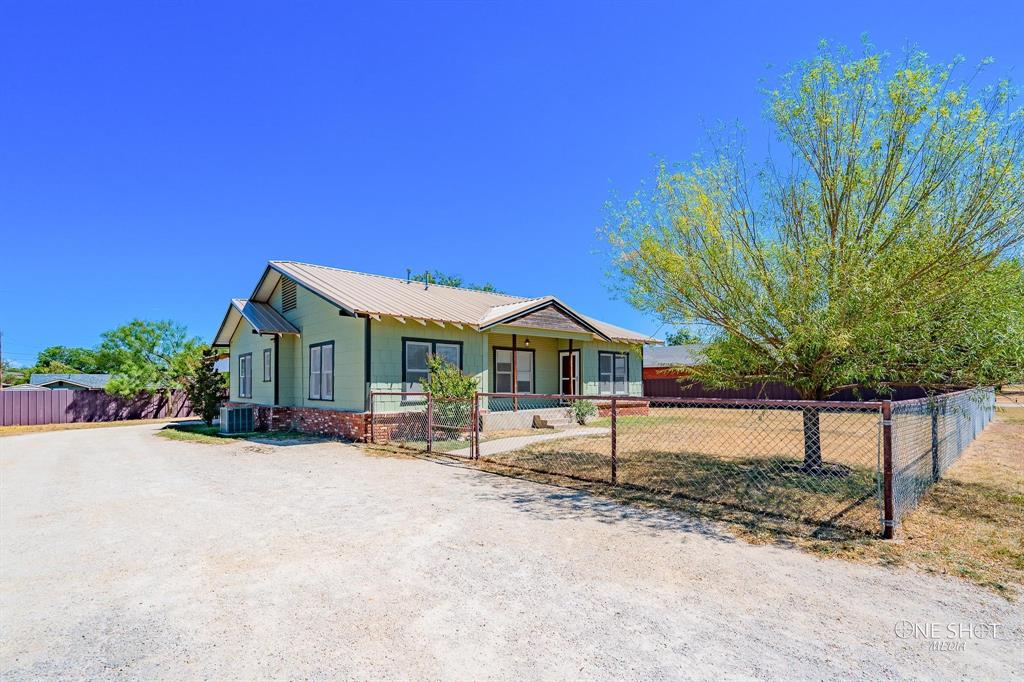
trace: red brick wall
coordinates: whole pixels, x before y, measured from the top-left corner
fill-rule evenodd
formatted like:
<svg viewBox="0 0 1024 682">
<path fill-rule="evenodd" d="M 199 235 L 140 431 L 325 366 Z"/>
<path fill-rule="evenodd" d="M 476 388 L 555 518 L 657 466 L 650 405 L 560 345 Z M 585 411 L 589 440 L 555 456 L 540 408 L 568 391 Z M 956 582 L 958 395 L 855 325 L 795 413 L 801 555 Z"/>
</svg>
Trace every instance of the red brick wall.
<svg viewBox="0 0 1024 682">
<path fill-rule="evenodd" d="M 229 406 L 251 406 L 254 411 L 254 427 L 261 431 L 287 431 L 292 430 L 304 433 L 354 440 L 364 440 L 366 436 L 367 413 L 345 412 L 315 408 L 253 405 L 246 403 L 228 403 Z"/>
<path fill-rule="evenodd" d="M 357 441 L 366 441 L 369 434 L 370 412 L 345 412 L 316 408 L 311 408 L 255 405 L 248 403 L 227 403 L 228 406 L 252 407 L 254 411 L 254 427 L 260 431 L 293 431 Z M 424 412 L 398 412 L 394 413 L 375 413 L 373 421 L 373 431 L 378 443 L 390 440 L 416 440 L 425 439 L 426 429 L 426 416 Z"/>
<path fill-rule="evenodd" d="M 647 416 L 649 413 L 649 402 L 645 401 L 622 399 L 617 401 L 617 416 Z M 609 417 L 611 413 L 611 403 L 602 401 L 597 403 L 598 413 L 598 417 Z"/>
</svg>

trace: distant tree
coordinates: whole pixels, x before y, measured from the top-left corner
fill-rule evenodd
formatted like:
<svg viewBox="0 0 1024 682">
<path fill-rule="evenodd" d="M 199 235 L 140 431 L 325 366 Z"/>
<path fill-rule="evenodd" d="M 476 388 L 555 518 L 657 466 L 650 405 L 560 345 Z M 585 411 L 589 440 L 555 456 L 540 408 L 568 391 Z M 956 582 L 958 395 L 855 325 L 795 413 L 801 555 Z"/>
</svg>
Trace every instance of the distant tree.
<svg viewBox="0 0 1024 682">
<path fill-rule="evenodd" d="M 424 272 L 411 275 L 411 280 L 431 284 L 472 289 L 481 291 L 498 293 L 497 289 L 491 283 L 477 284 L 464 283 L 463 279 L 460 276 L 448 274 L 437 270 L 434 271 L 426 270 Z"/>
<path fill-rule="evenodd" d="M 38 373 L 108 373 L 113 369 L 109 359 L 96 349 L 77 347 L 71 347 L 58 345 L 46 348 L 38 353 L 34 370 Z"/>
<path fill-rule="evenodd" d="M 800 64 L 768 93 L 768 113 L 783 145 L 761 169 L 749 169 L 739 148 L 725 144 L 684 172 L 660 167 L 654 189 L 613 210 L 607 229 L 624 290 L 633 304 L 670 322 L 698 320 L 717 331 L 694 378 L 711 385 L 732 386 L 765 381 L 787 382 L 808 399 L 822 399 L 846 387 L 865 386 L 883 390 L 894 385 L 915 384 L 937 389 L 948 386 L 990 384 L 1019 372 L 1024 362 L 1024 302 L 1019 254 L 1024 232 L 1024 116 L 1011 106 L 1015 93 L 1004 81 L 971 95 L 976 76 L 954 83 L 954 65 L 930 64 L 925 53 L 911 52 L 894 68 L 868 45 L 859 57 L 824 44 L 815 58 Z M 808 409 L 805 421 L 805 466 L 820 465 L 817 413 Z"/>
<path fill-rule="evenodd" d="M 28 382 L 30 373 L 28 369 L 15 366 L 7 360 L 3 360 L 2 365 L 2 369 L 0 369 L 0 382 L 7 385 L 20 385 Z"/>
<path fill-rule="evenodd" d="M 666 344 L 670 346 L 676 346 L 694 344 L 700 343 L 700 337 L 685 329 L 681 328 L 666 335 Z"/>
<path fill-rule="evenodd" d="M 184 326 L 168 320 L 158 321 L 134 320 L 127 324 L 104 333 L 99 350 L 113 366 L 113 375 L 105 390 L 109 393 L 125 397 L 134 397 L 142 393 L 162 393 L 169 402 L 172 391 L 184 389 L 186 381 L 198 359 L 202 357 L 204 346 L 197 338 L 189 338 Z"/>
<path fill-rule="evenodd" d="M 185 391 L 190 404 L 195 412 L 209 425 L 217 415 L 220 403 L 227 387 L 226 377 L 215 368 L 217 354 L 209 348 L 204 348 L 198 356 L 192 353 L 186 355 L 187 374 L 182 379 Z"/>
</svg>

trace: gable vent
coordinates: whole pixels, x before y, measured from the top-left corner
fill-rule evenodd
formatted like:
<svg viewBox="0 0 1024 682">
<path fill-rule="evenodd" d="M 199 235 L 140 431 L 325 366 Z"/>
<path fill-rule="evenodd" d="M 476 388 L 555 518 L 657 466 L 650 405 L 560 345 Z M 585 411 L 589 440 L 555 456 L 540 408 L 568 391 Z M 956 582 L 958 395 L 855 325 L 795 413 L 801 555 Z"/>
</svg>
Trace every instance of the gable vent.
<svg viewBox="0 0 1024 682">
<path fill-rule="evenodd" d="M 295 309 L 297 305 L 296 296 L 296 286 L 295 282 L 289 279 L 283 279 L 281 292 L 282 296 L 282 311 L 287 312 Z"/>
</svg>

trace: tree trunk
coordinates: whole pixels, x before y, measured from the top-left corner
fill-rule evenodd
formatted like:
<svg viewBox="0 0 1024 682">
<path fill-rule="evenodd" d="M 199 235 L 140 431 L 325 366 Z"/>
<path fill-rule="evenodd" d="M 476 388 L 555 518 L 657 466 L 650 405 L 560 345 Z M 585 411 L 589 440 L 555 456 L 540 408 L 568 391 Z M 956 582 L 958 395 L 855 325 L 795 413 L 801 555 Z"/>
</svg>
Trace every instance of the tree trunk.
<svg viewBox="0 0 1024 682">
<path fill-rule="evenodd" d="M 803 468 L 807 471 L 816 471 L 821 469 L 822 464 L 820 430 L 820 416 L 818 407 L 804 408 L 803 413 L 804 459 Z"/>
<path fill-rule="evenodd" d="M 806 472 L 819 472 L 822 467 L 822 454 L 820 430 L 820 407 L 806 407 L 802 410 L 804 445 L 804 457 L 802 469 Z M 824 399 L 825 392 L 820 386 L 808 391 L 801 391 L 803 399 L 819 401 Z"/>
</svg>

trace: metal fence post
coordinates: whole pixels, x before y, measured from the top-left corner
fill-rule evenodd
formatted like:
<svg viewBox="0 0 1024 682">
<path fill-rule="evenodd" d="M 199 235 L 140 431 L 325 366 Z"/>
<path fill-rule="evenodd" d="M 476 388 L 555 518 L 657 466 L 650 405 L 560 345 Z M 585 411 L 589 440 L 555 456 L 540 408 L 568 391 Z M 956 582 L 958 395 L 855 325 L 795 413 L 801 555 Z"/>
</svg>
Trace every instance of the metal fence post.
<svg viewBox="0 0 1024 682">
<path fill-rule="evenodd" d="M 373 444 L 376 444 L 375 435 L 375 421 L 374 394 L 371 390 L 369 394 L 369 402 L 370 406 L 369 415 L 369 427 L 370 431 L 368 440 Z"/>
<path fill-rule="evenodd" d="M 940 477 L 939 444 L 939 405 L 938 401 L 932 401 L 930 405 L 931 411 L 931 449 L 932 471 L 932 478 L 933 482 L 938 481 Z"/>
<path fill-rule="evenodd" d="M 886 539 L 894 538 L 895 522 L 893 491 L 892 432 L 891 400 L 883 400 L 881 409 L 882 419 L 883 474 L 883 503 L 884 511 L 882 536 Z"/>
<path fill-rule="evenodd" d="M 480 412 L 479 392 L 475 392 L 474 395 L 471 438 L 471 459 L 479 459 L 480 454 L 479 449 Z"/>
<path fill-rule="evenodd" d="M 433 398 L 432 394 L 428 394 L 427 399 L 427 421 L 426 425 L 427 431 L 427 451 L 428 453 L 432 452 L 433 444 Z"/>
<path fill-rule="evenodd" d="M 611 400 L 611 482 L 614 486 L 617 482 L 617 399 L 613 397 Z"/>
</svg>

